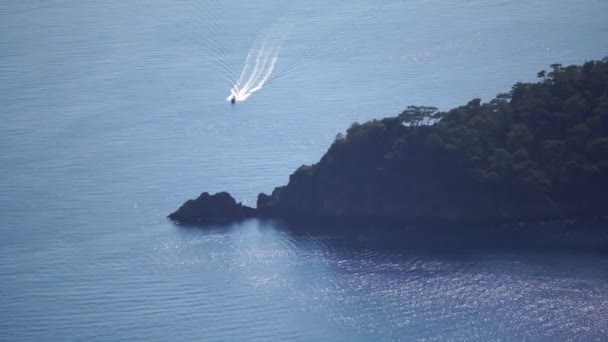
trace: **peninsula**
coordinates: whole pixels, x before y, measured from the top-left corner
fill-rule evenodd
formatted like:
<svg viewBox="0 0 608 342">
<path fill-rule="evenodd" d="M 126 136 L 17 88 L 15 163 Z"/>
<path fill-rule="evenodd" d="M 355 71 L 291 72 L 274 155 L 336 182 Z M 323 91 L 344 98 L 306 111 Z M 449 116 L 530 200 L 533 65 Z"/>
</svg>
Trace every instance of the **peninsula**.
<svg viewBox="0 0 608 342">
<path fill-rule="evenodd" d="M 344 134 L 340 134 L 317 164 L 300 166 L 290 177 L 287 185 L 275 188 L 270 195 L 259 194 L 256 208 L 249 208 L 238 203 L 227 193 L 212 195 L 204 193 L 198 199 L 189 201 L 168 217 L 176 222 L 187 223 L 255 217 L 269 217 L 385 220 L 410 221 L 428 220 L 463 221 L 495 221 L 528 220 L 600 216 L 608 215 L 608 58 L 579 65 L 563 66 L 555 63 L 548 71 L 539 71 L 537 83 L 516 83 L 509 92 L 498 95 L 487 104 L 475 99 L 464 105 L 445 112 L 433 107 L 410 106 L 396 116 L 352 125 Z"/>
</svg>

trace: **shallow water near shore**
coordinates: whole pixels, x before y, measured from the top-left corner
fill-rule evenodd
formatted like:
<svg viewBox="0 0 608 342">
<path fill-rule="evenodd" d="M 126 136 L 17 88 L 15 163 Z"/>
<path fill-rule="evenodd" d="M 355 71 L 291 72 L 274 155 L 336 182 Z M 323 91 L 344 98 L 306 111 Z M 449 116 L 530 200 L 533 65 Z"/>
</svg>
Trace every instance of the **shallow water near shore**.
<svg viewBox="0 0 608 342">
<path fill-rule="evenodd" d="M 338 134 L 355 121 L 394 115 L 410 104 L 434 105 L 446 110 L 479 96 L 485 101 L 519 81 L 530 81 L 551 63 L 578 63 L 608 55 L 608 3 L 604 1 L 454 1 L 407 1 L 385 10 L 376 10 L 390 1 L 308 2 L 301 4 L 273 1 L 249 3 L 202 1 L 10 1 L 0 7 L 0 100 L 3 123 L 0 127 L 0 340 L 16 341 L 67 340 L 202 340 L 206 341 L 329 340 L 339 341 L 446 340 L 603 340 L 608 333 L 608 260 L 605 222 L 576 222 L 487 227 L 492 239 L 465 227 L 403 227 L 297 224 L 265 220 L 199 227 L 177 227 L 164 217 L 201 191 L 228 191 L 245 204 L 253 205 L 257 194 L 283 184 L 299 165 L 317 161 Z M 234 77 L 240 73 L 252 43 L 278 24 L 289 27 L 274 72 L 284 74 L 234 107 L 225 101 Z"/>
</svg>

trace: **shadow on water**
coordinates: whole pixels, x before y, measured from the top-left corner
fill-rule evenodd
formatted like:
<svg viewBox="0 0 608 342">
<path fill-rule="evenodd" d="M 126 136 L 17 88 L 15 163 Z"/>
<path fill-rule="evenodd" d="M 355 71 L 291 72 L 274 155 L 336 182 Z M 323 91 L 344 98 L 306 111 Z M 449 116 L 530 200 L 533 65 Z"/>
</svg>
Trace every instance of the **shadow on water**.
<svg viewBox="0 0 608 342">
<path fill-rule="evenodd" d="M 584 220 L 557 222 L 526 223 L 498 225 L 444 224 L 428 224 L 406 225 L 384 223 L 380 224 L 344 222 L 304 221 L 277 219 L 252 219 L 240 222 L 231 221 L 189 225 L 176 225 L 184 229 L 200 229 L 210 232 L 228 232 L 238 230 L 246 224 L 255 223 L 260 230 L 272 230 L 287 234 L 295 241 L 307 241 L 311 239 L 322 239 L 333 249 L 362 249 L 392 253 L 443 255 L 491 253 L 552 253 L 601 254 L 608 255 L 608 220 Z"/>
<path fill-rule="evenodd" d="M 185 231 L 193 232 L 197 230 L 202 231 L 209 234 L 214 234 L 229 233 L 238 229 L 243 226 L 243 224 L 249 220 L 240 221 L 234 220 L 220 220 L 211 222 L 191 223 L 179 223 L 172 220 L 172 224 L 176 227 Z"/>
</svg>

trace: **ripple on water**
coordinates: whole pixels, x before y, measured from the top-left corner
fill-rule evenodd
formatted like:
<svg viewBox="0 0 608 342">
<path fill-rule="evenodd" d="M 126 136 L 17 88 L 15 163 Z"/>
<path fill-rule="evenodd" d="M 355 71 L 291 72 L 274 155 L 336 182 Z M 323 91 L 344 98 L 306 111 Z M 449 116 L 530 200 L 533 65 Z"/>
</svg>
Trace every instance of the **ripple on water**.
<svg viewBox="0 0 608 342">
<path fill-rule="evenodd" d="M 607 333 L 608 311 L 608 285 L 606 274 L 593 276 L 589 271 L 590 261 L 583 257 L 550 255 L 419 255 L 370 247 L 366 242 L 340 235 L 291 234 L 255 224 L 246 224 L 238 228 L 218 232 L 201 230 L 185 232 L 179 239 L 163 242 L 156 247 L 156 262 L 165 268 L 190 273 L 217 271 L 225 280 L 204 290 L 212 293 L 220 288 L 224 290 L 215 295 L 219 303 L 235 303 L 232 309 L 263 316 L 259 302 L 246 302 L 253 290 L 277 312 L 302 312 L 363 336 L 380 336 L 393 340 L 417 338 L 426 340 L 471 339 L 486 340 L 547 338 L 599 340 Z M 206 307 L 214 310 L 225 304 Z"/>
</svg>

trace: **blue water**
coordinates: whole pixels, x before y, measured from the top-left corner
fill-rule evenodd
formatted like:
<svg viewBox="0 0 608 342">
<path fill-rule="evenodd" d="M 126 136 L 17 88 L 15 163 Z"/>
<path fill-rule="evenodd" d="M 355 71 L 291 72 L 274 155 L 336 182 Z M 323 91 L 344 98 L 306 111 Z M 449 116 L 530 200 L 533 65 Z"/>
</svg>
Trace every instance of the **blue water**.
<svg viewBox="0 0 608 342">
<path fill-rule="evenodd" d="M 408 104 L 433 105 L 446 109 L 477 97 L 487 100 L 519 81 L 533 80 L 537 72 L 552 63 L 574 64 L 608 55 L 608 2 L 603 0 L 503 1 L 494 0 L 406 1 L 394 6 L 380 0 L 281 2 L 114 0 L 4 0 L 0 12 L 0 341 L 132 340 L 247 341 L 520 340 L 602 340 L 608 336 L 608 257 L 600 252 L 608 238 L 591 223 L 543 225 L 532 229 L 560 230 L 560 248 L 542 248 L 542 243 L 493 249 L 425 239 L 384 233 L 313 227 L 286 227 L 284 223 L 252 221 L 232 225 L 202 228 L 178 228 L 164 218 L 184 201 L 204 191 L 230 191 L 238 200 L 254 205 L 256 194 L 287 182 L 289 174 L 301 164 L 317 161 L 337 134 L 354 122 L 396 114 Z M 304 62 L 233 108 L 226 101 L 233 75 L 238 75 L 252 42 L 276 26 L 290 28 L 276 70 L 277 75 L 295 60 Z M 572 228 L 578 232 L 572 240 L 566 234 Z"/>
</svg>

